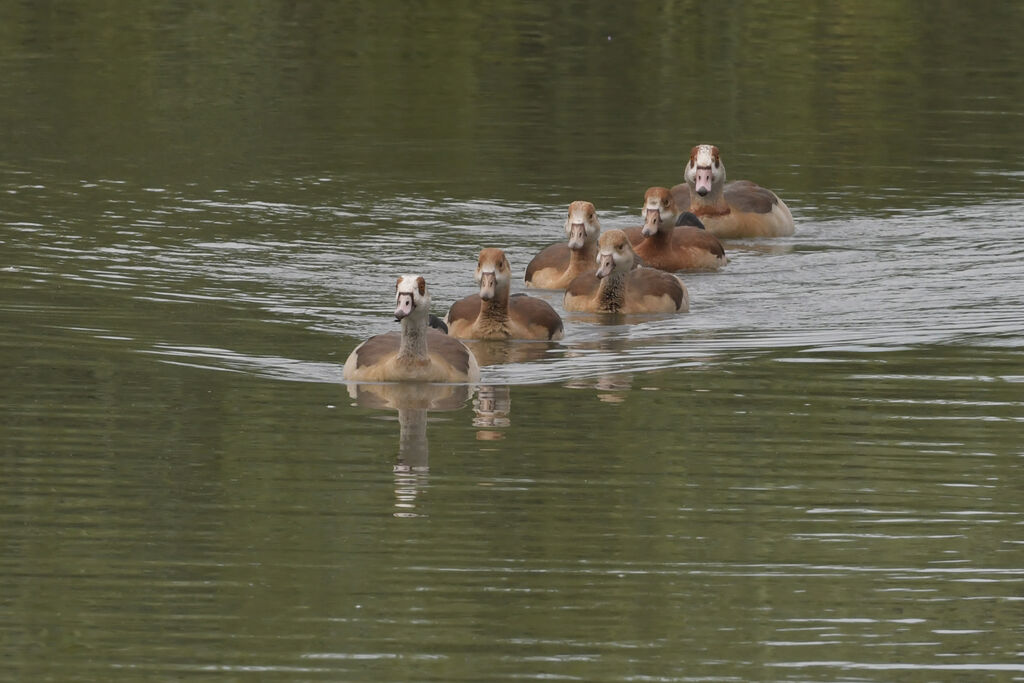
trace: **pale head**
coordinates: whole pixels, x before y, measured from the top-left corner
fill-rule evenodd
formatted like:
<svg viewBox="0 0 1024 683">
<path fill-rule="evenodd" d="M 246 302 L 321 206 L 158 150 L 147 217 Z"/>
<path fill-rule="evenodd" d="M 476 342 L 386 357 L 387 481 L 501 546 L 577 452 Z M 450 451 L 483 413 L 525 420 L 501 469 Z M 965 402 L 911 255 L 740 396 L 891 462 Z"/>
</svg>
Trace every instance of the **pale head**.
<svg viewBox="0 0 1024 683">
<path fill-rule="evenodd" d="M 494 298 L 496 289 L 507 287 L 510 280 L 511 268 L 503 250 L 496 248 L 485 248 L 480 252 L 474 277 L 480 286 L 480 296 L 482 300 L 488 301 Z"/>
<path fill-rule="evenodd" d="M 662 225 L 673 226 L 679 212 L 669 189 L 662 187 L 651 187 L 646 191 L 644 202 L 641 213 L 644 219 L 644 225 L 641 232 L 644 237 L 648 237 L 657 233 Z"/>
<path fill-rule="evenodd" d="M 396 286 L 396 304 L 395 317 L 396 321 L 401 321 L 406 318 L 415 315 L 426 317 L 429 313 L 430 297 L 427 291 L 425 280 L 422 276 L 414 275 L 403 275 L 398 280 Z"/>
<path fill-rule="evenodd" d="M 569 248 L 575 250 L 583 249 L 586 243 L 595 240 L 601 229 L 594 205 L 590 201 L 573 201 L 569 206 L 568 215 L 564 226 L 568 241 Z"/>
<path fill-rule="evenodd" d="M 596 275 L 599 279 L 607 277 L 615 273 L 631 271 L 635 258 L 635 254 L 625 233 L 620 230 L 610 230 L 601 235 L 599 241 L 599 251 L 597 257 L 598 268 Z"/>
<path fill-rule="evenodd" d="M 694 147 L 691 151 L 690 158 L 684 172 L 684 177 L 692 190 L 702 197 L 711 192 L 713 187 L 720 187 L 724 182 L 726 177 L 724 165 L 721 160 L 718 148 L 713 145 L 702 144 Z"/>
</svg>

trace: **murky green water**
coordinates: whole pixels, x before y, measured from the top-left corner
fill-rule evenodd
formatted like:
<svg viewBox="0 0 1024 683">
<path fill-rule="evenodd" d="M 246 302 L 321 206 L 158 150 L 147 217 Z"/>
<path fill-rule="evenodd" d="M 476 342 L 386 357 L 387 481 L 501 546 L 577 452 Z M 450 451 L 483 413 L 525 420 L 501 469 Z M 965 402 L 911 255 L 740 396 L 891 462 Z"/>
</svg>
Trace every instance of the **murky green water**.
<svg viewBox="0 0 1024 683">
<path fill-rule="evenodd" d="M 847 681 L 1022 680 L 1024 669 L 1024 170 L 1024 7 L 950 4 L 682 3 L 318 3 L 196 7 L 167 3 L 20 4 L 0 7 L 0 415 L 0 677 L 12 680 L 416 680 Z M 720 272 L 684 276 L 693 300 L 689 315 L 609 322 L 568 314 L 562 343 L 476 344 L 485 378 L 471 397 L 446 391 L 351 395 L 340 380 L 343 359 L 360 339 L 392 328 L 390 290 L 398 273 L 423 272 L 438 311 L 471 291 L 474 259 L 481 246 L 503 246 L 519 276 L 532 255 L 561 236 L 560 218 L 571 199 L 593 200 L 606 228 L 637 224 L 644 188 L 680 182 L 685 152 L 705 140 L 720 145 L 732 178 L 750 178 L 780 192 L 799 226 L 793 238 L 726 244 L 732 262 Z"/>
</svg>

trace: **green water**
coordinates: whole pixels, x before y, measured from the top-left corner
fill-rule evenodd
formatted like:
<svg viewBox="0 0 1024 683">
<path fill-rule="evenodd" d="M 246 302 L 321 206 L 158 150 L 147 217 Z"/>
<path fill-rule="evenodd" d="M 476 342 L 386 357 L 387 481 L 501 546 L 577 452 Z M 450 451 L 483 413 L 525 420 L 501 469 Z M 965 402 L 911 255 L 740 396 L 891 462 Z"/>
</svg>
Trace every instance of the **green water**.
<svg viewBox="0 0 1024 683">
<path fill-rule="evenodd" d="M 1024 80 L 1024 9 L 1016 4 L 618 3 L 254 3 L 247 6 L 20 2 L 0 7 L 0 413 L 0 678 L 12 680 L 168 680 L 997 681 L 1021 679 L 1024 569 L 1024 293 Z M 470 291 L 477 250 L 504 247 L 518 277 L 537 250 L 560 238 L 564 208 L 575 198 L 594 201 L 605 229 L 637 224 L 644 188 L 680 182 L 684 156 L 698 141 L 718 144 L 733 179 L 750 178 L 780 193 L 798 221 L 793 238 L 727 243 L 731 263 L 719 273 L 683 274 L 693 300 L 689 315 L 608 321 L 568 314 L 562 343 L 474 345 L 484 365 L 482 386 L 469 392 L 358 394 L 340 382 L 343 359 L 366 336 L 395 329 L 389 312 L 395 275 L 420 271 L 429 281 L 436 312 Z"/>
</svg>

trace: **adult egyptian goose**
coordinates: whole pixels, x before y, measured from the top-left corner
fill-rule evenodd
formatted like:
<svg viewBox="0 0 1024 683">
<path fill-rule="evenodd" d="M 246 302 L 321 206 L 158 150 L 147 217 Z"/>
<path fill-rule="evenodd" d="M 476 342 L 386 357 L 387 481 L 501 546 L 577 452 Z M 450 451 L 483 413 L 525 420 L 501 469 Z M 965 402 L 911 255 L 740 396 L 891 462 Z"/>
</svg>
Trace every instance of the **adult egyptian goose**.
<svg viewBox="0 0 1024 683">
<path fill-rule="evenodd" d="M 401 322 L 401 331 L 382 334 L 371 337 L 355 348 L 345 362 L 343 376 L 345 380 L 362 382 L 422 381 L 429 382 L 477 382 L 480 377 L 479 365 L 473 354 L 462 342 L 428 326 L 430 299 L 423 276 L 403 275 L 397 282 L 395 319 Z"/>
<path fill-rule="evenodd" d="M 701 219 L 709 231 L 720 238 L 763 237 L 785 236 L 793 234 L 795 227 L 790 210 L 776 194 L 749 181 L 737 181 L 726 183 L 726 172 L 717 146 L 703 144 L 693 147 L 684 172 L 685 183 L 674 186 L 671 191 L 678 206 L 687 208 Z"/>
<path fill-rule="evenodd" d="M 670 191 L 663 187 L 651 187 L 646 191 L 642 213 L 646 223 L 640 228 L 633 228 L 625 231 L 636 253 L 644 265 L 666 271 L 691 270 L 716 270 L 728 263 L 722 243 L 706 230 L 700 220 L 690 211 L 680 212 Z"/>
<path fill-rule="evenodd" d="M 504 252 L 496 248 L 486 248 L 480 251 L 475 277 L 480 287 L 479 293 L 468 296 L 454 303 L 449 310 L 445 319 L 450 334 L 455 337 L 471 339 L 519 339 L 560 340 L 564 334 L 562 320 L 556 311 L 543 299 L 522 294 L 510 296 L 511 268 Z"/>
<path fill-rule="evenodd" d="M 564 227 L 568 242 L 549 246 L 536 255 L 527 266 L 525 280 L 527 286 L 546 289 L 563 289 L 579 274 L 596 269 L 597 242 L 601 227 L 594 205 L 586 201 L 575 201 L 570 204 Z"/>
<path fill-rule="evenodd" d="M 665 313 L 686 312 L 689 308 L 689 295 L 686 287 L 678 277 L 663 271 L 644 267 L 634 268 L 635 254 L 626 234 L 620 230 L 611 230 L 601 235 L 599 241 L 598 268 L 595 272 L 582 274 L 573 280 L 566 289 L 563 304 L 567 311 L 577 311 L 630 314 L 635 313 Z"/>
</svg>

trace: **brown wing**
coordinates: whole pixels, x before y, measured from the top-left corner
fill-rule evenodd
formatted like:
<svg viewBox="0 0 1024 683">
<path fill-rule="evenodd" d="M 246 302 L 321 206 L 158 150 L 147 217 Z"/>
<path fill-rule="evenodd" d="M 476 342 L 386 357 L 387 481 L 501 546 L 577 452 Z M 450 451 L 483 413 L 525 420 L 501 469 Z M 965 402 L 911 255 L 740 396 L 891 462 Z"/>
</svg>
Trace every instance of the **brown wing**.
<svg viewBox="0 0 1024 683">
<path fill-rule="evenodd" d="M 684 211 L 689 208 L 691 203 L 690 198 L 690 193 L 688 184 L 684 182 L 671 188 L 670 192 L 678 209 Z"/>
<path fill-rule="evenodd" d="M 467 374 L 470 364 L 470 352 L 467 347 L 458 340 L 434 329 L 428 329 L 427 336 L 428 353 L 439 355 L 453 368 L 460 373 Z"/>
<path fill-rule="evenodd" d="M 630 242 L 634 247 L 645 239 L 642 233 L 642 227 L 631 227 L 625 228 L 623 230 Z"/>
<path fill-rule="evenodd" d="M 548 330 L 548 340 L 563 330 L 563 324 L 559 315 L 548 302 L 542 299 L 522 294 L 515 294 L 509 300 L 510 315 L 523 323 L 542 326 Z"/>
<path fill-rule="evenodd" d="M 390 355 L 397 353 L 400 346 L 401 332 L 395 331 L 374 336 L 369 338 L 356 348 L 357 368 L 373 365 Z"/>
<path fill-rule="evenodd" d="M 476 320 L 480 312 L 481 304 L 481 300 L 479 294 L 473 294 L 457 301 L 453 303 L 448 312 L 446 318 L 449 324 L 453 324 L 457 321 L 464 321 L 471 323 Z"/>
<path fill-rule="evenodd" d="M 566 296 L 590 296 L 600 287 L 600 281 L 596 276 L 595 271 L 591 271 L 579 275 L 570 282 L 566 289 Z"/>
<path fill-rule="evenodd" d="M 750 181 L 741 180 L 727 183 L 723 191 L 724 197 L 732 209 L 744 212 L 762 214 L 771 212 L 774 205 L 778 203 L 778 198 L 773 192 L 761 187 Z"/>
<path fill-rule="evenodd" d="M 640 268 L 630 272 L 630 278 L 628 282 L 628 287 L 639 295 L 668 296 L 675 302 L 677 311 L 681 308 L 683 301 L 683 289 L 677 277 L 665 272 L 649 268 Z"/>
<path fill-rule="evenodd" d="M 525 282 L 532 282 L 533 274 L 544 269 L 553 268 L 563 272 L 568 267 L 571 251 L 566 243 L 558 243 L 547 247 L 540 252 L 531 260 L 526 269 L 525 278 Z"/>
<path fill-rule="evenodd" d="M 674 229 L 672 236 L 674 248 L 698 248 L 709 252 L 720 258 L 725 258 L 725 251 L 723 246 L 719 240 L 711 233 L 702 228 L 690 227 L 678 227 Z"/>
</svg>

